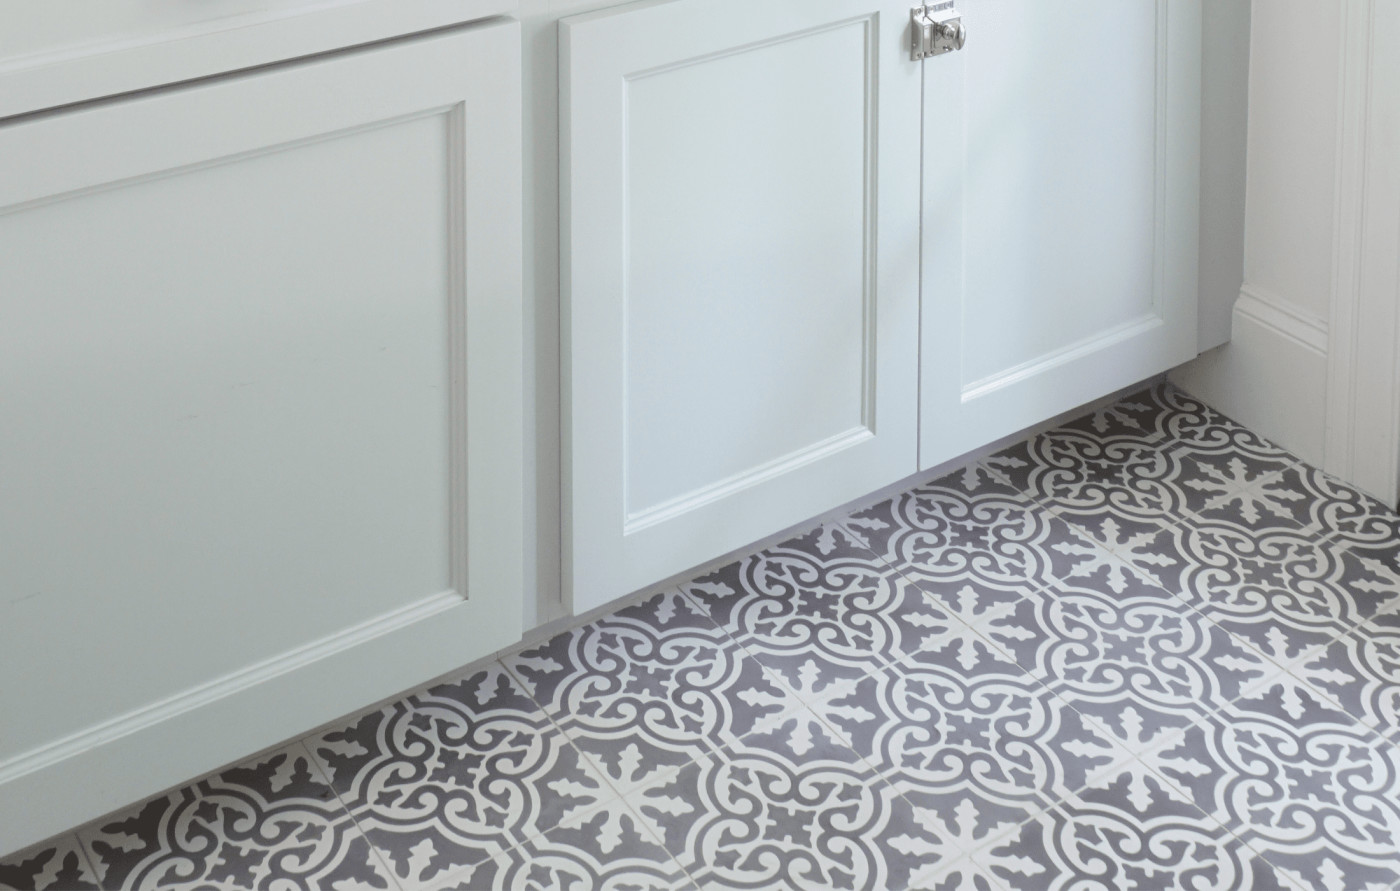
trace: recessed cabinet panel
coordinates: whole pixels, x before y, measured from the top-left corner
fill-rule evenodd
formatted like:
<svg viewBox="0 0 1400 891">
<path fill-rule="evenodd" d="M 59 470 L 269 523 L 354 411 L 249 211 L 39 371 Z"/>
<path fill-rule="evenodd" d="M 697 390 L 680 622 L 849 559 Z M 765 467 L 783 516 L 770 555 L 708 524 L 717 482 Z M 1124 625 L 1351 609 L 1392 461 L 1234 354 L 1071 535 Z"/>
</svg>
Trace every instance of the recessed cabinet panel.
<svg viewBox="0 0 1400 891">
<path fill-rule="evenodd" d="M 315 726 L 514 642 L 521 623 L 520 327 L 517 100 L 499 81 L 500 107 L 473 87 L 517 60 L 515 26 L 445 35 L 0 126 L 0 168 L 26 174 L 0 180 L 0 558 L 4 613 L 0 635 L 0 842 L 57 831 Z"/>
<path fill-rule="evenodd" d="M 978 36 L 966 52 L 966 231 L 963 342 L 977 347 L 963 353 L 962 387 L 974 387 L 1051 353 L 1152 314 L 1156 188 L 1157 12 L 1154 3 L 1101 1 L 1064 7 L 1032 2 L 970 4 L 967 13 L 969 29 Z M 1075 22 L 1072 53 L 1061 40 L 1046 40 L 1069 20 Z"/>
<path fill-rule="evenodd" d="M 1200 2 L 1196 0 L 1123 3 L 1112 0 L 1069 0 L 1051 5 L 1028 0 L 959 0 L 969 35 L 965 50 L 925 62 L 924 241 L 921 465 L 929 467 L 1194 357 L 1199 119 Z"/>
<path fill-rule="evenodd" d="M 677 503 L 781 461 L 791 461 L 837 437 L 870 432 L 866 427 L 867 287 L 874 259 L 864 237 L 871 210 L 866 108 L 875 86 L 867 49 L 868 22 L 858 21 L 627 80 L 625 367 L 627 437 L 624 445 L 628 525 L 636 525 Z"/>
<path fill-rule="evenodd" d="M 907 58 L 908 6 L 861 0 L 823 4 L 680 1 L 615 9 L 562 21 L 567 337 L 566 412 L 570 443 L 566 524 L 574 610 L 580 613 L 909 475 L 915 469 L 917 278 L 918 66 Z"/>
<path fill-rule="evenodd" d="M 6 386 L 5 497 L 0 503 L 0 555 L 28 620 L 66 624 L 124 676 L 114 690 L 86 679 L 87 666 L 62 648 L 39 647 L 25 660 L 32 674 L 5 674 L 5 701 L 31 716 L 4 736 L 18 750 L 142 704 L 154 694 L 174 695 L 193 677 L 216 676 L 452 586 L 449 581 L 448 371 L 447 123 L 439 114 L 231 162 L 149 178 L 0 216 L 0 241 L 17 259 L 0 272 L 0 292 L 24 297 L 0 302 L 0 378 Z M 193 632 L 178 673 L 156 655 L 172 648 L 167 623 Z M 63 710 L 46 707 L 54 692 L 32 682 L 35 675 L 55 681 L 72 701 Z M 203 626 L 225 629 L 261 625 L 259 634 L 201 638 Z M 357 184 L 346 173 L 377 168 L 386 172 Z M 9 653 L 35 639 L 31 633 L 3 642 Z"/>
</svg>

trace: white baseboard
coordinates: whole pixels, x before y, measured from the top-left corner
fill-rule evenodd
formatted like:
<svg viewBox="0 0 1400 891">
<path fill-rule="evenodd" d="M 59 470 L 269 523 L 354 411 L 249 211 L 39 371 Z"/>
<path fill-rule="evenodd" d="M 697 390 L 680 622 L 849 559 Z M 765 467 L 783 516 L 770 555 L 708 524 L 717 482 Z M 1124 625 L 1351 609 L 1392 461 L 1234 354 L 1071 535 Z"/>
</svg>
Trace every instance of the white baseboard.
<svg viewBox="0 0 1400 891">
<path fill-rule="evenodd" d="M 1326 413 L 1328 330 L 1326 320 L 1312 315 L 1276 295 L 1246 284 L 1234 306 L 1231 341 L 1170 372 L 1169 380 L 1314 465 L 1322 464 Z"/>
</svg>

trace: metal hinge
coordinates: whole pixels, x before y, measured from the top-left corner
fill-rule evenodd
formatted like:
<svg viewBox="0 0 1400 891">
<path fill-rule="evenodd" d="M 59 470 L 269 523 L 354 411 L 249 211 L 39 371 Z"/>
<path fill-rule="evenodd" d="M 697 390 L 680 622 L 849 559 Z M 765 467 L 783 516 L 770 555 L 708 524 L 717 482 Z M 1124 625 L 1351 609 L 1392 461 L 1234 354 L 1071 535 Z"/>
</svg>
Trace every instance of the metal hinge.
<svg viewBox="0 0 1400 891">
<path fill-rule="evenodd" d="M 911 59 L 917 61 L 963 48 L 966 38 L 966 29 L 962 23 L 961 14 L 954 7 L 954 0 L 940 0 L 911 9 L 912 34 L 911 49 Z"/>
</svg>

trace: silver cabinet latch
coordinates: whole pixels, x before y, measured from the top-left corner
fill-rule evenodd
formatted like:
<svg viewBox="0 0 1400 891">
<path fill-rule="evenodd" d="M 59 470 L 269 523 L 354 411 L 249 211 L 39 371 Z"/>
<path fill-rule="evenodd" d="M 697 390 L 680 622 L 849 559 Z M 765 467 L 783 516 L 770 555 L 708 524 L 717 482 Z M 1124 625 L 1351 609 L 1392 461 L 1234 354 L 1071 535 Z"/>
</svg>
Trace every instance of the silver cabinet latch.
<svg viewBox="0 0 1400 891">
<path fill-rule="evenodd" d="M 911 59 L 917 61 L 963 48 L 966 38 L 966 29 L 962 23 L 961 14 L 955 9 L 953 0 L 943 0 L 911 9 L 912 38 L 911 47 Z"/>
</svg>

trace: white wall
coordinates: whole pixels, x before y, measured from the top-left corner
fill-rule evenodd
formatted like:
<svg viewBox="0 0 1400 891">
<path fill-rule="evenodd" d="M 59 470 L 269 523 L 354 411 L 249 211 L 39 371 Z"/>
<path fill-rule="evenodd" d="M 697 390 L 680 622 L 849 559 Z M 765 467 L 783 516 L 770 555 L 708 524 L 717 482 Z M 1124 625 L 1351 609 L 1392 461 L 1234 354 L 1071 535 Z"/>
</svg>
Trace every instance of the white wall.
<svg viewBox="0 0 1400 891">
<path fill-rule="evenodd" d="M 1316 4 L 1303 0 L 1268 0 L 1254 3 L 1250 19 L 1246 168 L 1242 286 L 1232 308 L 1232 341 L 1172 373 L 1173 381 L 1311 462 L 1322 464 L 1327 362 L 1327 318 L 1331 292 L 1343 3 Z M 1225 305 L 1220 287 L 1208 291 L 1203 277 L 1202 300 L 1218 319 Z M 1203 221 L 1203 255 L 1231 235 L 1227 226 L 1208 237 Z M 1213 185 L 1202 182 L 1206 197 L 1238 185 L 1227 177 Z M 1218 17 L 1227 4 L 1211 5 L 1208 13 Z"/>
<path fill-rule="evenodd" d="M 1209 0 L 1202 8 L 1202 65 L 1199 263 L 1198 278 L 1200 301 L 1198 316 L 1199 349 L 1203 350 L 1221 345 L 1230 339 L 1232 309 L 1243 279 L 1246 136 L 1249 52 L 1250 0 Z"/>
<path fill-rule="evenodd" d="M 1400 494 L 1400 258 L 1400 61 L 1390 49 L 1400 40 L 1400 5 L 1388 0 L 1345 0 L 1321 4 L 1295 0 L 1255 0 L 1252 9 L 1248 99 L 1247 168 L 1243 284 L 1232 310 L 1232 342 L 1173 372 L 1172 380 L 1309 461 L 1393 505 Z"/>
</svg>

